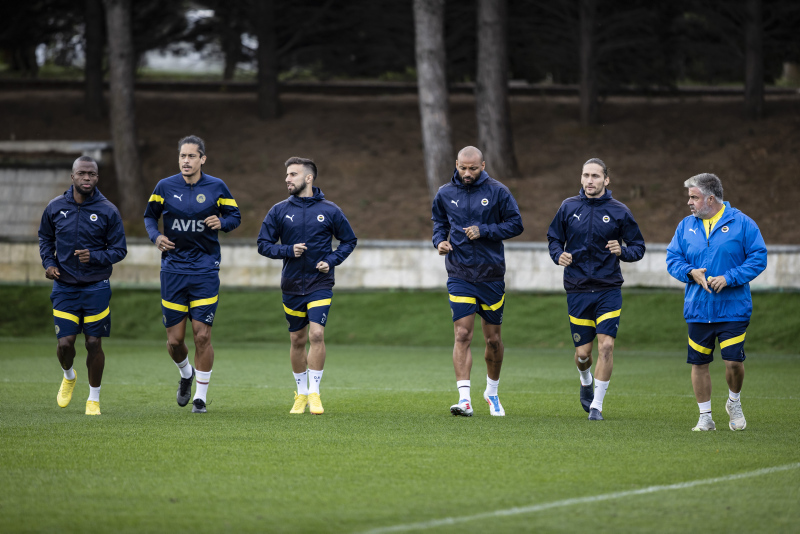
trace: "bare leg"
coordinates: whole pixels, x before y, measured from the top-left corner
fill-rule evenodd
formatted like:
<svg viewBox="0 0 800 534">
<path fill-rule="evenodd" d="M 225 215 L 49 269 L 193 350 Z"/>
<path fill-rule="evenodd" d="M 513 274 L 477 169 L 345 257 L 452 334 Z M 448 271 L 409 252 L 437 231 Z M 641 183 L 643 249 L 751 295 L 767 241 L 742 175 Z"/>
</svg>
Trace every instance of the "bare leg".
<svg viewBox="0 0 800 534">
<path fill-rule="evenodd" d="M 307 366 L 308 360 L 306 351 L 307 333 L 308 328 L 307 326 L 297 331 L 290 332 L 290 358 L 292 369 L 294 373 L 303 373 L 307 371 Z"/>
<path fill-rule="evenodd" d="M 593 341 L 580 346 L 576 347 L 575 358 L 575 363 L 578 368 L 582 371 L 584 371 L 591 368 L 592 362 L 592 355 Z M 583 363 L 580 361 L 583 360 Z"/>
<path fill-rule="evenodd" d="M 77 335 L 72 335 L 59 338 L 57 341 L 57 356 L 63 370 L 67 370 L 73 367 L 74 358 L 76 353 L 74 346 Z"/>
<path fill-rule="evenodd" d="M 324 340 L 324 325 L 312 322 L 309 325 L 309 336 L 310 348 L 308 354 L 308 368 L 318 371 L 323 370 L 326 357 L 326 350 Z"/>
<path fill-rule="evenodd" d="M 167 345 L 169 355 L 176 364 L 183 362 L 188 357 L 188 348 L 185 344 L 184 339 L 185 339 L 186 319 L 185 317 L 181 322 L 166 329 L 168 338 Z"/>
<path fill-rule="evenodd" d="M 597 334 L 599 356 L 595 368 L 595 378 L 602 381 L 609 381 L 611 377 L 613 368 L 613 351 L 615 338 L 602 334 Z"/>
<path fill-rule="evenodd" d="M 195 369 L 202 372 L 207 372 L 212 371 L 214 359 L 214 351 L 211 342 L 211 326 L 205 323 L 192 319 L 192 326 L 196 351 L 195 352 Z"/>
<path fill-rule="evenodd" d="M 455 321 L 454 326 L 455 341 L 453 355 L 453 362 L 457 381 L 470 379 L 470 373 L 472 365 L 472 357 L 470 345 L 473 337 L 474 327 L 474 314 Z"/>
<path fill-rule="evenodd" d="M 744 362 L 729 361 L 725 361 L 726 367 L 726 379 L 729 389 L 734 393 L 740 393 L 743 385 L 744 375 Z"/>
<path fill-rule="evenodd" d="M 90 336 L 86 336 L 85 345 L 87 352 L 87 358 L 86 363 L 88 371 L 88 379 L 90 387 L 100 387 L 104 370 L 105 356 L 102 347 L 102 338 Z"/>
<path fill-rule="evenodd" d="M 708 402 L 711 398 L 712 386 L 709 369 L 709 364 L 704 364 L 700 365 L 692 365 L 691 378 L 695 396 L 698 403 Z"/>
<path fill-rule="evenodd" d="M 501 337 L 501 325 L 494 325 L 487 323 L 482 317 L 482 328 L 486 343 L 485 354 L 485 359 L 487 367 L 487 374 L 490 379 L 495 380 L 499 380 L 504 354 L 504 347 Z"/>
</svg>

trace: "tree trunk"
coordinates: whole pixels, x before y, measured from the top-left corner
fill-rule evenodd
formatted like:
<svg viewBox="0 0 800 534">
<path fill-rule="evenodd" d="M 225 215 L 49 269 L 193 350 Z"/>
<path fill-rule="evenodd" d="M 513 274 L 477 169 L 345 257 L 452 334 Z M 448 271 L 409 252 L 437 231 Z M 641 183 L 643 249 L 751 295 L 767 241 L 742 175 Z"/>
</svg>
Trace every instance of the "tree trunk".
<svg viewBox="0 0 800 534">
<path fill-rule="evenodd" d="M 595 23 L 597 0 L 580 0 L 580 108 L 582 125 L 586 126 L 597 123 L 597 81 L 595 47 Z"/>
<path fill-rule="evenodd" d="M 448 106 L 448 94 L 445 69 L 444 16 L 445 0 L 414 0 L 415 50 L 418 81 L 418 96 L 421 120 L 425 167 L 428 187 L 432 199 L 440 187 L 450 179 L 454 166 L 455 157 L 452 146 Z"/>
<path fill-rule="evenodd" d="M 764 72 L 763 61 L 763 33 L 762 0 L 747 0 L 746 4 L 745 31 L 746 42 L 745 57 L 745 115 L 748 120 L 758 120 L 762 118 L 764 95 L 764 87 L 763 76 Z"/>
<path fill-rule="evenodd" d="M 116 175 L 120 200 L 120 209 L 123 219 L 130 220 L 141 217 L 144 209 L 144 202 L 140 163 L 137 145 L 134 102 L 134 54 L 131 24 L 131 0 L 104 0 L 105 4 L 108 33 L 110 97 L 110 117 Z"/>
<path fill-rule="evenodd" d="M 85 69 L 85 116 L 91 121 L 97 121 L 101 119 L 104 111 L 103 88 L 103 73 L 102 68 L 104 41 L 104 20 L 102 0 L 86 0 L 85 37 L 86 54 Z"/>
<path fill-rule="evenodd" d="M 513 144 L 508 97 L 507 15 L 507 0 L 478 0 L 478 53 L 476 95 L 476 106 L 479 147 L 483 152 L 491 175 L 496 178 L 506 178 L 519 175 Z"/>
<path fill-rule="evenodd" d="M 262 0 L 257 3 L 256 14 L 257 37 L 258 41 L 257 60 L 258 65 L 257 86 L 257 99 L 258 112 L 261 119 L 266 120 L 277 118 L 280 114 L 278 86 L 278 63 L 275 34 L 275 23 L 274 0 Z"/>
<path fill-rule="evenodd" d="M 235 1 L 229 3 L 222 1 L 216 11 L 221 20 L 221 45 L 224 56 L 224 62 L 223 81 L 229 81 L 233 80 L 236 67 L 240 59 L 241 53 L 241 34 L 238 28 L 238 24 Z"/>
</svg>

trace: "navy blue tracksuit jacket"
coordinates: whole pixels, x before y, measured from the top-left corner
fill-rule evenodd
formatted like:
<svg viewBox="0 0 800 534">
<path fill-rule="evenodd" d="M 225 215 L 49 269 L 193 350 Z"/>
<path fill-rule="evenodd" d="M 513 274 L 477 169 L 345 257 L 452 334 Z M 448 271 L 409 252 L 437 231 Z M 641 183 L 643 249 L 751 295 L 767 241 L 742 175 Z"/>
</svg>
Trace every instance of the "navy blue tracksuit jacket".
<svg viewBox="0 0 800 534">
<path fill-rule="evenodd" d="M 334 267 L 342 263 L 353 251 L 357 243 L 357 239 L 346 217 L 340 208 L 332 202 L 325 200 L 324 195 L 319 188 L 313 186 L 313 195 L 309 197 L 298 197 L 293 195 L 272 207 L 263 221 L 257 242 L 259 254 L 270 258 L 283 260 L 281 287 L 283 293 L 291 295 L 306 295 L 318 290 L 332 288 L 335 282 Z M 298 258 L 294 257 L 293 246 L 298 243 L 305 243 L 307 250 Z M 320 260 L 326 262 L 330 267 L 328 273 L 322 273 L 315 267 Z M 332 250 L 332 240 L 334 236 L 340 243 L 336 250 Z"/>
<path fill-rule="evenodd" d="M 72 186 L 64 194 L 52 200 L 44 210 L 38 232 L 40 253 L 44 269 L 54 266 L 60 271 L 59 283 L 71 285 L 89 285 L 109 278 L 112 272 L 112 265 L 123 260 L 127 253 L 125 234 L 120 214 L 116 207 L 97 189 L 82 204 L 78 204 L 74 199 Z M 74 255 L 75 250 L 90 250 L 90 262 L 80 263 L 79 258 Z"/>
<path fill-rule="evenodd" d="M 504 280 L 505 264 L 503 240 L 520 235 L 524 230 L 518 206 L 507 187 L 483 171 L 474 184 L 468 186 L 463 184 L 456 169 L 450 182 L 439 189 L 432 204 L 433 236 L 432 240 L 434 248 L 449 238 L 454 249 L 446 255 L 445 262 L 448 276 L 474 283 Z M 470 241 L 463 229 L 472 226 L 479 226 L 480 238 Z"/>
<path fill-rule="evenodd" d="M 587 292 L 619 287 L 624 283 L 620 268 L 620 261 L 631 262 L 639 261 L 645 253 L 644 239 L 629 209 L 622 203 L 612 198 L 612 193 L 608 188 L 601 198 L 587 198 L 582 188 L 578 195 L 564 200 L 548 229 L 547 235 L 551 257 L 556 265 L 563 251 L 572 254 L 572 263 L 564 269 L 564 286 L 567 293 Z M 618 240 L 622 246 L 621 256 L 617 256 L 605 248 L 609 240 Z"/>
</svg>

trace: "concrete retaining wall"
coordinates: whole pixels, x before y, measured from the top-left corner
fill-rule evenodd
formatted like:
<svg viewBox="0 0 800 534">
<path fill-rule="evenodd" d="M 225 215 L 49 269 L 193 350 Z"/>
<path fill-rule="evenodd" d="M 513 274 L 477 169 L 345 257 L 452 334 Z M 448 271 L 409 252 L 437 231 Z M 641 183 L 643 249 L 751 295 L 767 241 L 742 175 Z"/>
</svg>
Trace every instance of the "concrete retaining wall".
<svg viewBox="0 0 800 534">
<path fill-rule="evenodd" d="M 428 241 L 385 241 L 363 240 L 345 263 L 336 269 L 337 288 L 356 289 L 443 289 L 447 280 L 443 260 Z M 563 271 L 551 261 L 545 243 L 506 243 L 507 290 L 530 291 L 563 291 L 562 281 Z M 277 288 L 280 282 L 281 262 L 259 256 L 255 244 L 238 240 L 225 240 L 222 246 L 221 284 L 228 287 Z M 115 267 L 112 280 L 115 287 L 159 287 L 159 252 L 148 240 L 132 239 L 128 241 L 128 257 Z M 38 242 L 0 242 L 0 283 L 46 283 L 38 252 Z M 753 289 L 800 290 L 800 246 L 768 246 L 768 268 L 750 284 Z M 666 244 L 649 244 L 644 258 L 639 263 L 622 263 L 625 287 L 648 287 L 681 288 L 681 284 L 666 273 Z"/>
</svg>

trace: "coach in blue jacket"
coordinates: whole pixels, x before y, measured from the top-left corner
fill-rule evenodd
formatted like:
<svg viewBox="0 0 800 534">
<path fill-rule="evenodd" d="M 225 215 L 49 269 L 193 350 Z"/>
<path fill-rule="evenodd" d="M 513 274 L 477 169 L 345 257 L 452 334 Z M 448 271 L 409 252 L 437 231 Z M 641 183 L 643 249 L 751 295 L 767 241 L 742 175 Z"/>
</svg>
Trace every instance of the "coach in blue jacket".
<svg viewBox="0 0 800 534">
<path fill-rule="evenodd" d="M 327 200 L 321 190 L 313 185 L 317 175 L 317 165 L 310 159 L 293 157 L 285 162 L 287 172 L 285 182 L 290 194 L 289 198 L 273 206 L 265 217 L 258 238 L 258 253 L 266 257 L 283 260 L 281 287 L 283 294 L 283 306 L 290 333 L 290 359 L 297 388 L 291 414 L 304 414 L 307 405 L 312 414 L 320 415 L 324 412 L 320 396 L 320 386 L 326 355 L 324 340 L 324 331 L 332 301 L 332 288 L 334 284 L 334 268 L 342 263 L 353 251 L 358 241 L 345 215 L 337 205 Z M 331 244 L 334 237 L 340 242 L 334 251 Z M 310 343 L 310 350 L 306 353 L 307 339 Z"/>
<path fill-rule="evenodd" d="M 485 358 L 487 369 L 487 387 L 483 395 L 493 416 L 505 416 L 497 393 L 504 351 L 501 334 L 505 294 L 505 264 L 503 240 L 520 235 L 523 231 L 521 216 L 516 202 L 508 188 L 487 174 L 481 151 L 468 145 L 459 152 L 451 181 L 438 190 L 432 204 L 433 244 L 441 255 L 446 255 L 445 263 L 448 275 L 447 285 L 454 327 L 455 342 L 453 356 L 459 399 L 450 409 L 452 415 L 473 416 L 470 388 L 470 373 L 472 365 L 471 342 L 473 336 L 475 312 L 481 316 L 483 333 L 486 341 Z"/>
<path fill-rule="evenodd" d="M 89 156 L 80 156 L 73 164 L 71 177 L 72 185 L 64 194 L 52 200 L 44 210 L 38 234 L 40 253 L 46 277 L 54 282 L 51 297 L 57 340 L 57 353 L 64 375 L 57 397 L 57 404 L 64 409 L 70 403 L 77 378 L 73 366 L 76 338 L 79 333 L 84 332 L 90 392 L 85 411 L 86 415 L 100 415 L 99 396 L 105 360 L 101 339 L 110 335 L 111 322 L 110 307 L 111 290 L 109 282 L 113 264 L 122 261 L 127 253 L 123 224 L 118 210 L 96 187 L 99 178 L 97 162 Z"/>
<path fill-rule="evenodd" d="M 575 360 L 580 376 L 579 398 L 583 409 L 590 414 L 588 420 L 602 420 L 603 403 L 613 369 L 613 348 L 619 325 L 622 302 L 621 288 L 623 281 L 619 261 L 638 262 L 645 254 L 645 243 L 638 226 L 630 211 L 624 204 L 613 198 L 607 187 L 610 180 L 607 167 L 603 161 L 593 157 L 584 164 L 581 176 L 582 188 L 577 196 L 565 199 L 547 231 L 551 258 L 556 264 L 564 267 L 564 286 L 567 293 L 569 319 L 574 344 L 576 348 Z M 599 357 L 595 369 L 593 391 L 591 370 L 593 340 L 597 336 Z"/>
<path fill-rule="evenodd" d="M 723 190 L 721 180 L 714 174 L 704 173 L 691 178 L 684 183 L 688 191 L 691 214 L 681 221 L 667 250 L 667 267 L 670 274 L 679 281 L 686 283 L 685 292 L 684 316 L 688 326 L 688 363 L 692 365 L 691 379 L 700 413 L 698 424 L 691 430 L 704 431 L 716 429 L 711 412 L 711 384 L 709 365 L 713 358 L 715 340 L 719 339 L 722 358 L 726 366 L 726 379 L 729 389 L 726 410 L 730 417 L 729 428 L 733 430 L 745 430 L 746 422 L 741 405 L 740 396 L 744 375 L 744 342 L 752 311 L 752 300 L 748 283 L 763 272 L 767 264 L 767 250 L 759 228 L 753 220 L 723 200 Z"/>
</svg>

